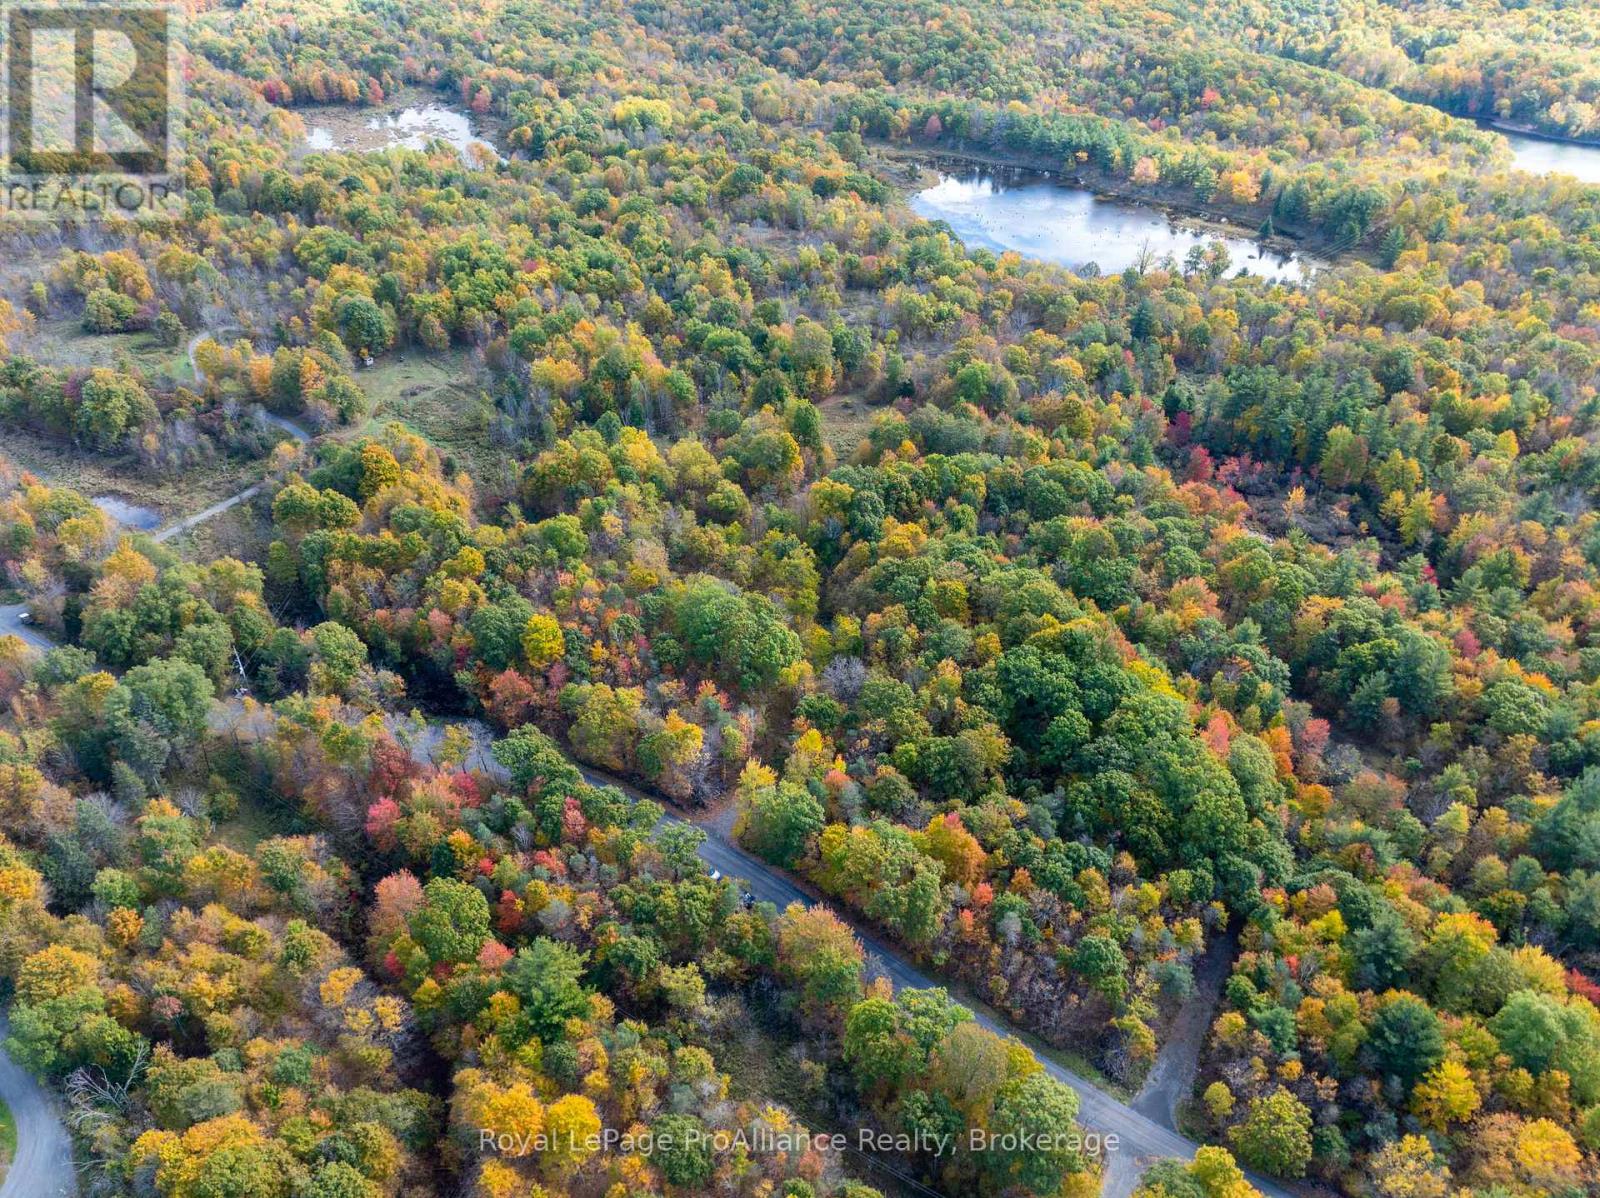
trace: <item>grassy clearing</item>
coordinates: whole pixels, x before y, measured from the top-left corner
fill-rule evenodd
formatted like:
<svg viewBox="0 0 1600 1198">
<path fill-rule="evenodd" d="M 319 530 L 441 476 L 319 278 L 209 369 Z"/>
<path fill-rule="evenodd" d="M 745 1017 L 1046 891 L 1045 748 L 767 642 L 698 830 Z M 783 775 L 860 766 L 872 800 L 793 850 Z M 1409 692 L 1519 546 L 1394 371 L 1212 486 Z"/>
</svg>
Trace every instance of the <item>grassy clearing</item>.
<svg viewBox="0 0 1600 1198">
<path fill-rule="evenodd" d="M 371 367 L 358 371 L 356 376 L 371 400 L 371 414 L 366 425 L 355 431 L 369 435 L 396 420 L 424 436 L 445 454 L 455 456 L 459 467 L 478 477 L 478 467 L 489 465 L 488 458 L 504 456 L 490 445 L 489 430 L 493 407 L 481 398 L 481 388 L 476 384 L 479 371 L 472 351 L 453 349 L 440 353 L 416 350 L 387 356 Z"/>
<path fill-rule="evenodd" d="M 389 356 L 355 375 L 370 396 L 371 414 L 366 423 L 331 433 L 337 438 L 372 434 L 395 420 L 417 431 L 475 477 L 488 477 L 492 463 L 504 456 L 491 448 L 488 431 L 492 408 L 481 400 L 473 351 L 453 350 L 440 354 L 414 352 Z M 72 488 L 88 496 L 112 495 L 158 512 L 164 524 L 238 492 L 260 478 L 261 464 L 222 460 L 188 469 L 176 478 L 154 477 L 142 471 L 131 456 L 113 457 L 87 453 L 69 444 L 7 427 L 0 449 L 4 456 L 50 484 Z M 41 362 L 72 366 L 112 365 L 120 359 L 153 375 L 165 371 L 193 383 L 186 353 L 161 347 L 144 333 L 93 337 L 83 334 L 74 321 L 46 321 L 30 339 L 31 351 Z M 170 541 L 169 546 L 194 561 L 225 555 L 259 561 L 272 537 L 263 504 L 247 503 L 236 507 Z"/>
<path fill-rule="evenodd" d="M 275 810 L 254 801 L 247 796 L 241 796 L 239 811 L 229 819 L 217 822 L 214 833 L 215 840 L 242 854 L 252 855 L 257 846 L 264 840 L 279 836 L 295 835 L 305 830 L 298 827 L 287 811 Z"/>
<path fill-rule="evenodd" d="M 190 561 L 205 562 L 227 556 L 250 562 L 263 563 L 274 534 L 267 497 L 258 495 L 254 500 L 239 504 L 203 523 L 187 530 L 166 542 L 166 546 Z"/>
<path fill-rule="evenodd" d="M 860 443 L 864 440 L 883 407 L 868 404 L 864 398 L 856 395 L 835 395 L 823 400 L 818 406 L 823 418 L 823 437 L 841 463 L 849 461 Z"/>
<path fill-rule="evenodd" d="M 51 318 L 37 322 L 34 331 L 20 340 L 17 348 L 42 364 L 71 367 L 109 367 L 124 363 L 139 370 L 153 382 L 165 382 L 193 387 L 196 381 L 183 346 L 174 347 L 163 345 L 151 331 L 97 335 L 84 332 L 77 318 Z"/>
<path fill-rule="evenodd" d="M 176 477 L 156 477 L 142 471 L 131 457 L 111 457 L 88 453 L 73 446 L 9 427 L 0 431 L 0 452 L 23 469 L 31 472 L 53 486 L 66 486 L 90 497 L 111 494 L 156 511 L 166 520 L 201 508 L 245 487 L 259 469 L 225 460 L 189 468 Z"/>
<path fill-rule="evenodd" d="M 52 485 L 69 487 L 89 496 L 112 495 L 159 513 L 164 521 L 210 504 L 248 485 L 254 467 L 223 459 L 187 468 L 175 477 L 152 476 L 130 455 L 113 456 L 90 453 L 68 443 L 9 427 L 4 429 L 0 453 Z M 76 319 L 62 318 L 41 321 L 15 348 L 47 366 L 88 368 L 122 366 L 140 371 L 154 384 L 196 385 L 185 350 L 162 345 L 151 332 L 102 335 L 85 334 Z"/>
<path fill-rule="evenodd" d="M 780 1036 L 774 1028 L 766 1026 L 774 1020 L 755 1011 L 750 1000 L 736 993 L 721 1000 L 726 1005 L 717 1024 L 718 1050 L 716 1054 L 718 1066 L 729 1074 L 731 1093 L 740 1098 L 771 1097 L 798 1111 L 817 1104 L 824 1095 L 820 1077 L 809 1065 L 800 1041 Z"/>
</svg>

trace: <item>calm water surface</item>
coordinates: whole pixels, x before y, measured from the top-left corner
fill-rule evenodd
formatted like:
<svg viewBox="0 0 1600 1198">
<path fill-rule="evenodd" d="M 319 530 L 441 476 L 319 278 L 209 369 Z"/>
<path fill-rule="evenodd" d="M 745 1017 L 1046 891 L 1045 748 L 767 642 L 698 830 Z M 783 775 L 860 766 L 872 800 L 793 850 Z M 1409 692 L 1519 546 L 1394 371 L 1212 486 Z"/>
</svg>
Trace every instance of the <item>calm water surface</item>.
<svg viewBox="0 0 1600 1198">
<path fill-rule="evenodd" d="M 1103 276 L 1118 273 L 1143 260 L 1152 264 L 1170 256 L 1181 264 L 1192 248 L 1220 241 L 1230 254 L 1230 275 L 1245 273 L 1294 283 L 1328 263 L 1301 252 L 1285 254 L 1265 248 L 1249 237 L 1206 230 L 1153 207 L 1102 197 L 1039 172 L 975 167 L 939 175 L 939 182 L 912 198 L 911 208 L 925 218 L 946 221 L 969 247 L 983 247 L 998 252 L 1011 251 L 1078 270 L 1093 262 Z"/>
<path fill-rule="evenodd" d="M 1600 183 L 1600 146 L 1554 141 L 1513 132 L 1490 126 L 1510 143 L 1514 156 L 1514 168 L 1536 174 L 1565 173 L 1587 183 Z"/>
<path fill-rule="evenodd" d="M 502 157 L 494 144 L 472 133 L 470 118 L 465 114 L 438 104 L 407 107 L 396 113 L 371 117 L 360 127 L 341 133 L 327 126 L 314 124 L 309 127 L 306 139 L 307 148 L 314 151 L 347 151 L 372 152 L 398 147 L 421 150 L 432 140 L 442 140 L 452 145 L 467 163 L 473 162 L 469 148 L 476 146 L 484 147 L 497 158 Z"/>
<path fill-rule="evenodd" d="M 160 515 L 152 509 L 138 505 L 117 496 L 103 495 L 93 497 L 92 501 L 101 511 L 125 527 L 139 531 L 149 531 L 158 527 L 161 521 Z"/>
</svg>

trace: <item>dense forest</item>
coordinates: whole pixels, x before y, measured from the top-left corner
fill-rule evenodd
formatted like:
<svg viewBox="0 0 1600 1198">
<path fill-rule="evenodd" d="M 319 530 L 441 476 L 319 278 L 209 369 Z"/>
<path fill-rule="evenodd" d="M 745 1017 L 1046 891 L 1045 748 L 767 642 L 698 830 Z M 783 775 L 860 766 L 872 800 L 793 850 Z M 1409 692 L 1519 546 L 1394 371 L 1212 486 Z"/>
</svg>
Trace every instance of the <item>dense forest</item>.
<svg viewBox="0 0 1600 1198">
<path fill-rule="evenodd" d="M 1308 0 L 1226 1 L 1201 8 L 1180 3 L 1157 4 L 1167 18 L 1246 47 L 1326 67 L 1358 81 L 1460 115 L 1522 124 L 1553 134 L 1592 140 L 1600 133 L 1600 35 L 1582 1 L 1519 4 L 1508 0 L 1340 0 L 1312 4 Z"/>
<path fill-rule="evenodd" d="M 647 1195 L 1249 1198 L 1259 1185 L 1356 1198 L 1579 1198 L 1600 1186 L 1600 186 L 1521 171 L 1479 116 L 1576 137 L 1600 134 L 1600 52 L 1580 1 L 865 2 L 248 0 L 192 6 L 186 27 L 189 142 L 183 221 L 0 229 L 0 614 L 0 796 L 0 992 L 10 1000 L 6 1052 L 56 1093 L 93 1198 L 630 1198 Z M 1107 274 L 974 247 L 906 204 L 932 154 L 1050 169 L 1082 186 L 1313 249 L 1328 265 L 1294 283 L 1236 270 L 1221 245 Z M 1189 1159 L 1119 1158 L 1064 1069 L 1116 1103 L 1169 1084 Z M 400 104 L 459 112 L 484 142 L 370 150 L 319 144 L 314 131 L 376 128 Z M 175 519 L 230 491 L 199 529 L 121 525 L 94 491 L 142 487 Z M 707 844 L 734 846 L 815 901 L 777 905 L 700 859 Z M 867 1153 L 817 1138 L 847 1127 L 887 1146 Z"/>
</svg>

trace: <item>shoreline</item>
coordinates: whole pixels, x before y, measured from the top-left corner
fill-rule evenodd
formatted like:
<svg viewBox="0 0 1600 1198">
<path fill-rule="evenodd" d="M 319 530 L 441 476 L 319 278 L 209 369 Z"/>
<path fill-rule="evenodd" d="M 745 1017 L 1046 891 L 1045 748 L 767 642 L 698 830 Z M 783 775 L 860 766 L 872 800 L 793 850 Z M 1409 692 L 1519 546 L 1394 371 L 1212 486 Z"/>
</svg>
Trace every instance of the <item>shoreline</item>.
<svg viewBox="0 0 1600 1198">
<path fill-rule="evenodd" d="M 1331 253 L 1323 241 L 1299 229 L 1276 227 L 1270 237 L 1264 238 L 1244 220 L 1209 207 L 1170 196 L 1159 190 L 1131 190 L 1094 171 L 1093 178 L 1083 173 L 1065 171 L 1040 155 L 1003 156 L 980 150 L 957 150 L 874 142 L 874 146 L 888 162 L 916 168 L 916 178 L 895 177 L 892 182 L 907 202 L 928 183 L 923 176 L 941 163 L 973 165 L 1041 175 L 1063 186 L 1089 192 L 1098 200 L 1118 202 L 1162 213 L 1174 222 L 1217 235 L 1244 239 L 1280 255 L 1300 255 L 1313 260 L 1318 269 L 1331 269 L 1346 260 L 1365 260 L 1360 252 L 1348 250 Z"/>
<path fill-rule="evenodd" d="M 1576 148 L 1600 150 L 1600 138 L 1576 138 L 1548 132 L 1522 123 L 1470 116 L 1462 116 L 1458 119 L 1471 120 L 1480 128 L 1505 135 L 1517 135 L 1552 144 Z"/>
</svg>

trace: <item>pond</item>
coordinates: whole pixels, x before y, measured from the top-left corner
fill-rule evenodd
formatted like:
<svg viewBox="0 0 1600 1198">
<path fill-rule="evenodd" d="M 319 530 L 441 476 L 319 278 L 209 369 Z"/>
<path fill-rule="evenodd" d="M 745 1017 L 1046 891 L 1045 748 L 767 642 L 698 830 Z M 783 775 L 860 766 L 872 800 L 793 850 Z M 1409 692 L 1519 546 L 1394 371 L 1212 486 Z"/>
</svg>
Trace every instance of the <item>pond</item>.
<svg viewBox="0 0 1600 1198">
<path fill-rule="evenodd" d="M 105 514 L 124 526 L 137 531 L 152 531 L 161 525 L 161 515 L 152 509 L 138 505 L 117 496 L 101 495 L 92 498 L 92 502 Z"/>
<path fill-rule="evenodd" d="M 1514 156 L 1513 165 L 1516 169 L 1535 174 L 1566 173 L 1586 183 L 1600 183 L 1600 145 L 1554 140 L 1506 130 L 1501 127 L 1489 125 L 1509 142 Z"/>
<path fill-rule="evenodd" d="M 1221 233 L 1156 208 L 1099 196 L 1038 171 L 970 166 L 940 172 L 938 182 L 912 198 L 911 207 L 920 217 L 945 221 L 968 246 L 1011 252 L 1076 269 L 1094 262 L 1102 275 L 1116 274 L 1143 261 L 1153 263 L 1170 256 L 1181 264 L 1191 249 L 1219 241 L 1229 251 L 1231 276 L 1243 273 L 1294 283 L 1306 275 L 1329 264 L 1302 252 L 1284 253 L 1265 247 L 1245 235 Z"/>
<path fill-rule="evenodd" d="M 468 115 L 436 103 L 427 103 L 364 119 L 350 117 L 345 110 L 323 110 L 324 122 L 315 123 L 315 117 L 308 117 L 307 149 L 314 151 L 344 151 L 373 152 L 393 148 L 424 149 L 430 141 L 442 140 L 454 147 L 466 163 L 474 162 L 470 147 L 483 147 L 497 159 L 502 157 L 492 143 L 474 134 Z"/>
</svg>

